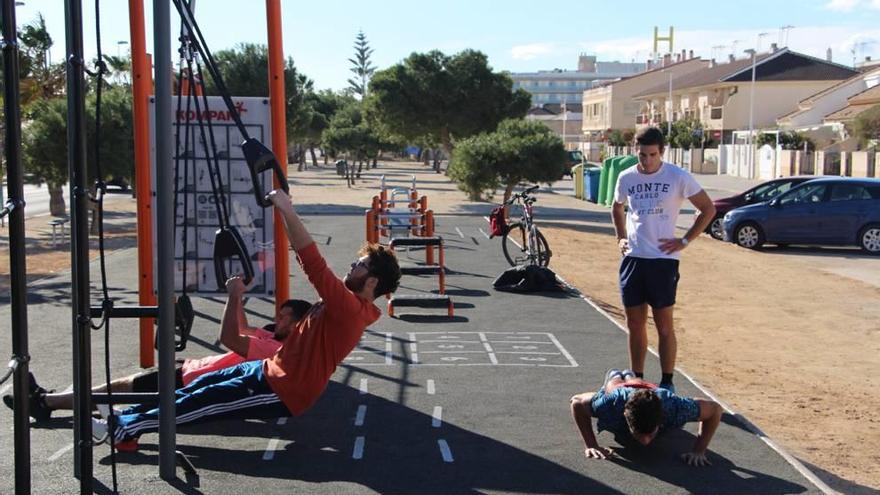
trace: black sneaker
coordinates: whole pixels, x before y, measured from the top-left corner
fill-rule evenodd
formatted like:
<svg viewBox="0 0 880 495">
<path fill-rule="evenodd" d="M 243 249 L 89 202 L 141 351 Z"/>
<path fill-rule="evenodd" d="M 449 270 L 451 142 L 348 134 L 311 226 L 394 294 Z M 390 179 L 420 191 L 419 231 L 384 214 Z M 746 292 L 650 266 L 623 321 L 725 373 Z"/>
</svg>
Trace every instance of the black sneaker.
<svg viewBox="0 0 880 495">
<path fill-rule="evenodd" d="M 37 421 L 48 421 L 51 417 L 52 409 L 47 405 L 45 397 L 47 393 L 51 392 L 43 388 L 38 385 L 33 374 L 29 372 L 29 415 Z M 4 404 L 9 408 L 14 410 L 14 396 L 10 394 L 6 394 L 2 398 Z"/>
</svg>

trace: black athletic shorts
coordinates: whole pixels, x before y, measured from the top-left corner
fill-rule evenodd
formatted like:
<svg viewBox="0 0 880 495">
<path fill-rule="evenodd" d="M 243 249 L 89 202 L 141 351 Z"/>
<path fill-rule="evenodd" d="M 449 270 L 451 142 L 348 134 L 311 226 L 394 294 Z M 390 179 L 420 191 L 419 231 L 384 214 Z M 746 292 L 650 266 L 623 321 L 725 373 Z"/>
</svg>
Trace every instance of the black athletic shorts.
<svg viewBox="0 0 880 495">
<path fill-rule="evenodd" d="M 142 373 L 136 376 L 132 381 L 132 388 L 134 393 L 154 393 L 158 392 L 158 370 L 153 370 L 151 371 Z M 178 364 L 175 371 L 175 389 L 183 388 L 182 370 L 182 366 Z"/>
<path fill-rule="evenodd" d="M 679 280 L 679 260 L 662 258 L 657 259 L 641 258 L 627 256 L 621 261 L 619 279 L 622 298 L 625 307 L 639 306 L 646 303 L 653 308 L 658 309 L 674 305 L 676 300 L 677 284 Z"/>
</svg>

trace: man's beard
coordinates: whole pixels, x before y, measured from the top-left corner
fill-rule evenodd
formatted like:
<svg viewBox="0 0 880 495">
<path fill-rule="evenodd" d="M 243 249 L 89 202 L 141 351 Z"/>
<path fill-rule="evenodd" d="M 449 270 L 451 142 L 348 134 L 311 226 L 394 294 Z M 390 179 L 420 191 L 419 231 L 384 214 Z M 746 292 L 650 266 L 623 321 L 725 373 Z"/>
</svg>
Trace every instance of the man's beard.
<svg viewBox="0 0 880 495">
<path fill-rule="evenodd" d="M 350 290 L 355 293 L 359 293 L 364 287 L 367 279 L 366 275 L 359 278 L 349 275 L 344 282 L 345 286 Z"/>
</svg>

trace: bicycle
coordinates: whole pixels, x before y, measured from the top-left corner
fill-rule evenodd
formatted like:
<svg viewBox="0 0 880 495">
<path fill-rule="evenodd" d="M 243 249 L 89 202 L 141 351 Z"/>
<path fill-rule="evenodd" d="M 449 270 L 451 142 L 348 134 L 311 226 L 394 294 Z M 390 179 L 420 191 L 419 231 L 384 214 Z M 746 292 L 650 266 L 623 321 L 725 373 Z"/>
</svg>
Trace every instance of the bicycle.
<svg viewBox="0 0 880 495">
<path fill-rule="evenodd" d="M 545 238 L 534 223 L 533 208 L 536 198 L 531 194 L 540 187 L 535 185 L 515 195 L 503 204 L 508 206 L 520 203 L 522 215 L 520 220 L 509 224 L 506 232 L 502 237 L 502 248 L 505 258 L 512 267 L 523 264 L 537 265 L 543 267 L 547 267 L 552 254 Z"/>
</svg>

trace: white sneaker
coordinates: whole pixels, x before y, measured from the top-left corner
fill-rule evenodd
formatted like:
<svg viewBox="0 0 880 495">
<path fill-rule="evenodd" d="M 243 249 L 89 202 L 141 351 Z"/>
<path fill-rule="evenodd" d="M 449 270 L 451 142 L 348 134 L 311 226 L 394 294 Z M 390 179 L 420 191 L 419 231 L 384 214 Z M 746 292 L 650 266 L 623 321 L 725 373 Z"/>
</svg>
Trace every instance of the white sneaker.
<svg viewBox="0 0 880 495">
<path fill-rule="evenodd" d="M 106 420 L 100 419 L 92 418 L 92 435 L 94 444 L 98 444 L 105 443 L 109 437 L 108 428 L 108 424 Z"/>
<path fill-rule="evenodd" d="M 121 411 L 117 409 L 113 409 L 107 404 L 97 404 L 96 407 L 102 419 L 106 421 L 108 420 L 111 410 L 114 415 L 118 417 L 121 413 Z"/>
</svg>

